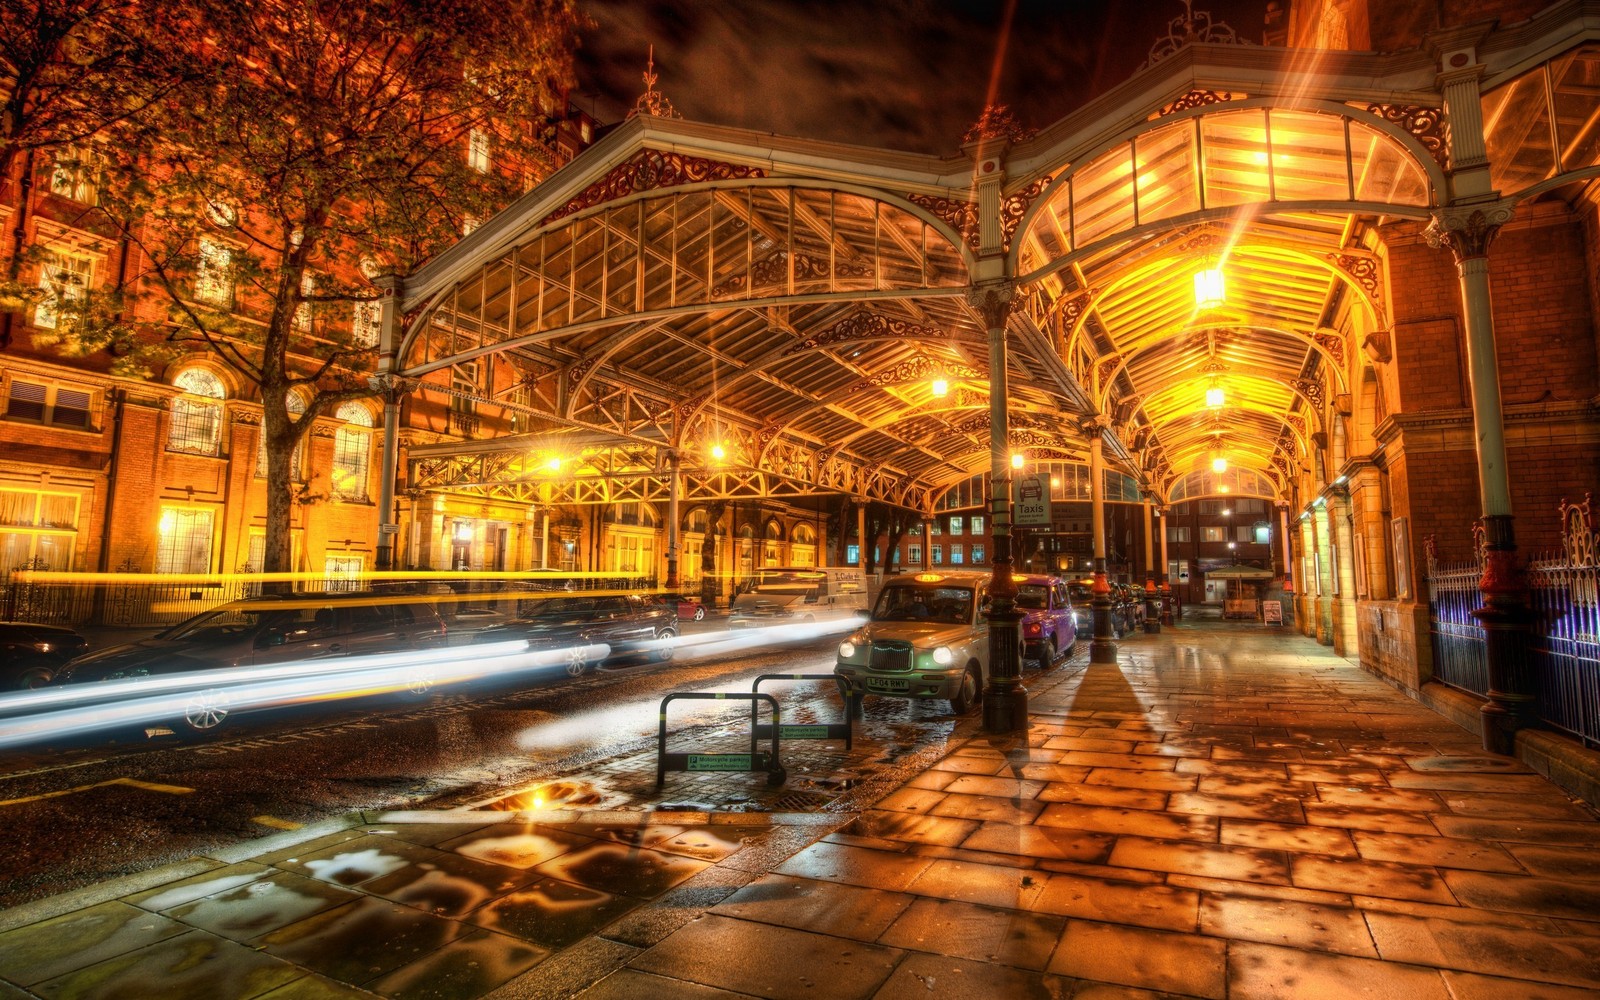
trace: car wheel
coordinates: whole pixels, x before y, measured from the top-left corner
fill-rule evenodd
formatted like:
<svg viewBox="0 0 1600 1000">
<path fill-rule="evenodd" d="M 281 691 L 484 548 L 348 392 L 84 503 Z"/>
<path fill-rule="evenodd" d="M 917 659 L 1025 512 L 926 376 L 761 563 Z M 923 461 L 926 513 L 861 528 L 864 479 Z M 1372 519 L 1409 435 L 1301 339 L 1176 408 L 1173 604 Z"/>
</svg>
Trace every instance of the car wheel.
<svg viewBox="0 0 1600 1000">
<path fill-rule="evenodd" d="M 17 677 L 16 690 L 35 690 L 47 686 L 54 677 L 54 672 L 50 667 L 43 665 L 35 665 L 24 668 Z"/>
<path fill-rule="evenodd" d="M 420 667 L 409 671 L 407 677 L 407 688 L 410 694 L 421 697 L 430 694 L 436 682 L 436 676 L 434 670 L 430 667 Z"/>
<path fill-rule="evenodd" d="M 651 656 L 657 662 L 669 662 L 675 654 L 675 649 L 671 644 L 672 640 L 676 638 L 676 633 L 671 629 L 664 629 L 656 636 L 656 640 L 663 644 L 652 647 Z"/>
<path fill-rule="evenodd" d="M 230 713 L 231 702 L 226 692 L 216 689 L 208 689 L 195 693 L 189 700 L 184 709 L 183 724 L 192 735 L 210 735 L 224 722 Z"/>
<path fill-rule="evenodd" d="M 1043 650 L 1043 654 L 1040 665 L 1041 670 L 1047 670 L 1053 667 L 1057 660 L 1058 653 L 1056 645 L 1056 639 L 1053 637 L 1046 642 Z"/>
<path fill-rule="evenodd" d="M 706 615 L 706 608 L 702 605 L 696 605 L 693 615 L 693 621 L 701 621 L 705 619 Z"/>
<path fill-rule="evenodd" d="M 975 707 L 982 698 L 982 690 L 979 669 L 976 664 L 970 664 L 963 676 L 957 693 L 950 699 L 953 712 L 957 715 L 965 715 Z"/>
<path fill-rule="evenodd" d="M 585 657 L 583 649 L 575 646 L 570 652 L 565 668 L 566 675 L 574 678 L 581 677 L 590 672 L 592 666 Z"/>
</svg>

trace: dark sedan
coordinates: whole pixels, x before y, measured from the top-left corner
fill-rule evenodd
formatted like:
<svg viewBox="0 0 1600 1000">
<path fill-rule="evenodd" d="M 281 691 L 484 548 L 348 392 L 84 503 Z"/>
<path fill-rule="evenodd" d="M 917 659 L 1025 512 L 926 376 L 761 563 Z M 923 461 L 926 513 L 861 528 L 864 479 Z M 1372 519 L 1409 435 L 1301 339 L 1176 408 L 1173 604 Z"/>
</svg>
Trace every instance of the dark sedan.
<svg viewBox="0 0 1600 1000">
<path fill-rule="evenodd" d="M 0 690 L 27 690 L 40 688 L 49 684 L 63 664 L 87 651 L 88 641 L 72 628 L 23 622 L 0 622 Z"/>
<path fill-rule="evenodd" d="M 514 620 L 482 629 L 474 635 L 473 643 L 498 642 L 513 639 L 526 639 L 532 649 L 567 649 L 572 652 L 566 663 L 567 674 L 579 677 L 593 669 L 595 647 L 609 647 L 608 659 L 645 655 L 657 661 L 668 661 L 674 656 L 671 641 L 678 633 L 676 608 L 644 595 L 565 596 L 533 600 Z"/>
</svg>

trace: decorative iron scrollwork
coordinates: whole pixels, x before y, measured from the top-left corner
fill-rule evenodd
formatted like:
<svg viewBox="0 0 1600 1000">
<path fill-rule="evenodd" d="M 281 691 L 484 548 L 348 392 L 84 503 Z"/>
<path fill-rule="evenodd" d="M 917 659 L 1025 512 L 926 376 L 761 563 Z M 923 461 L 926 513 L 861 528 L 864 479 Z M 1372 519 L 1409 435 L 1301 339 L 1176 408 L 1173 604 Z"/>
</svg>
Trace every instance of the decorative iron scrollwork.
<svg viewBox="0 0 1600 1000">
<path fill-rule="evenodd" d="M 1427 151 L 1442 169 L 1449 169 L 1449 125 L 1442 108 L 1413 105 L 1392 105 L 1375 103 L 1367 105 L 1366 110 L 1387 122 L 1398 126 L 1416 139 Z"/>
<path fill-rule="evenodd" d="M 1377 259 L 1371 256 L 1334 253 L 1325 254 L 1328 261 L 1348 276 L 1366 292 L 1382 316 L 1383 286 L 1381 270 Z"/>
<path fill-rule="evenodd" d="M 1164 117 L 1174 113 L 1231 101 L 1235 96 L 1229 92 L 1197 89 L 1190 91 L 1162 108 L 1158 113 L 1157 117 Z"/>
<path fill-rule="evenodd" d="M 750 268 L 749 284 L 752 289 L 779 286 L 787 287 L 791 268 L 791 256 L 787 250 L 779 249 L 756 261 Z M 795 283 L 826 281 L 830 278 L 829 261 L 803 252 L 792 255 L 792 270 Z M 852 260 L 836 260 L 833 265 L 833 276 L 841 278 L 871 277 L 874 272 L 870 264 Z M 747 276 L 737 275 L 711 289 L 714 296 L 723 296 L 745 289 Z"/>
<path fill-rule="evenodd" d="M 646 149 L 640 151 L 569 201 L 566 205 L 547 216 L 541 224 L 547 224 L 583 210 L 636 193 L 708 181 L 766 177 L 765 171 L 758 167 L 732 164 L 673 152 Z"/>
<path fill-rule="evenodd" d="M 784 351 L 785 356 L 820 347 L 851 341 L 882 339 L 944 340 L 949 338 L 942 331 L 902 319 L 890 318 L 868 310 L 859 310 L 825 330 L 797 342 Z"/>
<path fill-rule="evenodd" d="M 977 202 L 949 198 L 942 196 L 912 193 L 907 195 L 908 200 L 925 209 L 957 231 L 972 251 L 978 252 L 980 243 L 980 229 Z"/>
<path fill-rule="evenodd" d="M 1009 251 L 1020 222 L 1035 199 L 1041 194 L 1053 179 L 1048 175 L 1044 175 L 1023 188 L 1004 198 L 1001 204 L 1001 225 L 1003 246 Z"/>
<path fill-rule="evenodd" d="M 979 141 L 1005 140 L 1015 143 L 1025 142 L 1035 137 L 1039 130 L 1023 125 L 1006 105 L 992 104 L 986 106 L 979 118 L 968 130 L 963 137 L 963 145 Z"/>
<path fill-rule="evenodd" d="M 848 393 L 852 394 L 870 388 L 881 388 L 911 382 L 926 380 L 937 374 L 969 379 L 982 378 L 986 374 L 970 366 L 935 360 L 925 355 L 919 354 L 898 363 L 883 371 L 858 381 L 849 388 Z"/>
</svg>

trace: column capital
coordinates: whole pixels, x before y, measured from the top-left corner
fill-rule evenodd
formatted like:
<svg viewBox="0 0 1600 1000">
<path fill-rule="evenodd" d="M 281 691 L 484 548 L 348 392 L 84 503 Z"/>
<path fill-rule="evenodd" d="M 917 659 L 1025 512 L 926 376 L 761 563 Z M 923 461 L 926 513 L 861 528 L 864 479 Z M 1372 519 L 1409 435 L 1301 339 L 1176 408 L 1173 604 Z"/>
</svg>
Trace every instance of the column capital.
<svg viewBox="0 0 1600 1000">
<path fill-rule="evenodd" d="M 988 331 L 1004 327 L 1013 309 L 1020 302 L 1016 296 L 1017 282 L 1008 278 L 997 278 L 976 282 L 967 289 L 967 302 L 979 315 Z"/>
<path fill-rule="evenodd" d="M 1424 236 L 1431 247 L 1449 249 L 1459 264 L 1471 259 L 1486 258 L 1489 247 L 1501 229 L 1514 216 L 1514 203 L 1508 200 L 1499 200 L 1448 207 L 1436 210 Z"/>
<path fill-rule="evenodd" d="M 393 405 L 398 403 L 401 398 L 415 390 L 420 382 L 416 379 L 403 377 L 389 372 L 385 372 L 368 377 L 367 382 L 372 392 L 387 404 Z"/>
</svg>

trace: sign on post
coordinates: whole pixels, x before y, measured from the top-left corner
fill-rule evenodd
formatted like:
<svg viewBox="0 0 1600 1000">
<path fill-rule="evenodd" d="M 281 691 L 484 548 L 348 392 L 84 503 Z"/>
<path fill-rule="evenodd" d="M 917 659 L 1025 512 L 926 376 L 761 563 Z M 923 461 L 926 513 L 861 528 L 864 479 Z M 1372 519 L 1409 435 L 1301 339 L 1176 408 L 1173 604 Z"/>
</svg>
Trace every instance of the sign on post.
<svg viewBox="0 0 1600 1000">
<path fill-rule="evenodd" d="M 1050 479 L 1048 475 L 1022 475 L 1015 479 L 1013 485 L 1013 499 L 1012 524 L 1018 526 L 1040 526 L 1049 527 L 1052 523 L 1051 512 Z"/>
</svg>

